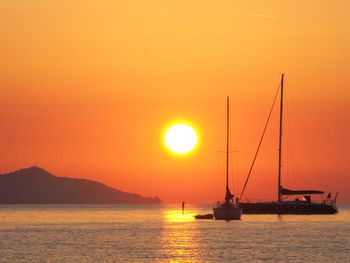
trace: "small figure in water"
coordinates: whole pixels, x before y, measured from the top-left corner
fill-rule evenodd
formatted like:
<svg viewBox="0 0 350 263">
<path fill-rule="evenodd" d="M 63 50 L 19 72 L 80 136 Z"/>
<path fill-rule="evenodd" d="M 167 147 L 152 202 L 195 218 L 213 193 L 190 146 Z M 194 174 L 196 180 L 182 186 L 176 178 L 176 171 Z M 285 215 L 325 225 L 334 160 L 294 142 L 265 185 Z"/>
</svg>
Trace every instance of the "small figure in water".
<svg viewBox="0 0 350 263">
<path fill-rule="evenodd" d="M 184 200 L 183 202 L 182 200 L 182 214 L 184 214 L 185 204 Z"/>
</svg>

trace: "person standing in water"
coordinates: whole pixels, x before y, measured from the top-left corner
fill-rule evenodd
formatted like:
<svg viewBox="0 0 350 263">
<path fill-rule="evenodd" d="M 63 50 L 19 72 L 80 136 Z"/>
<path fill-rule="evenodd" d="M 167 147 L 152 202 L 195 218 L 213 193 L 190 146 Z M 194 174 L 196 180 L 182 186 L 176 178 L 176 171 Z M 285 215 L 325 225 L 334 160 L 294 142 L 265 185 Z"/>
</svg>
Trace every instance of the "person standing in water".
<svg viewBox="0 0 350 263">
<path fill-rule="evenodd" d="M 182 214 L 184 214 L 185 204 L 184 200 L 183 202 L 182 200 Z"/>
</svg>

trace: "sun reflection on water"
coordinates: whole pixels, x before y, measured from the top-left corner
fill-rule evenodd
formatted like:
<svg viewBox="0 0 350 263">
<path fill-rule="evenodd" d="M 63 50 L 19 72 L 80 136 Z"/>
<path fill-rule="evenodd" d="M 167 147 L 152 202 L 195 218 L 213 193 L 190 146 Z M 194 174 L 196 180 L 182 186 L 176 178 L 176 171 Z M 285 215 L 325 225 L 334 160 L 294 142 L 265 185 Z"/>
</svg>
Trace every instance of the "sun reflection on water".
<svg viewBox="0 0 350 263">
<path fill-rule="evenodd" d="M 158 254 L 160 261 L 175 262 L 196 262 L 201 261 L 200 248 L 199 239 L 200 241 L 200 232 L 194 218 L 195 212 L 193 211 L 185 211 L 183 214 L 181 210 L 165 210 L 163 216 L 164 216 L 164 220 L 162 228 L 161 241 L 161 245 Z"/>
<path fill-rule="evenodd" d="M 195 221 L 194 215 L 195 217 L 195 212 L 193 211 L 186 211 L 183 213 L 182 214 L 182 210 L 167 210 L 166 212 L 165 210 L 164 217 L 165 221 L 170 222 L 191 222 Z"/>
</svg>

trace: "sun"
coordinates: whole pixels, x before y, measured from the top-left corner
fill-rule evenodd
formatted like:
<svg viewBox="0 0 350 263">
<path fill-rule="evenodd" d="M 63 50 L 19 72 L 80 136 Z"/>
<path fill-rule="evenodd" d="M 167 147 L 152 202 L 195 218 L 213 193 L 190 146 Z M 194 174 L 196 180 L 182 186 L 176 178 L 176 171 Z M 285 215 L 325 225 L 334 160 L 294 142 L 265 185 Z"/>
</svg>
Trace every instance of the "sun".
<svg viewBox="0 0 350 263">
<path fill-rule="evenodd" d="M 193 150 L 197 144 L 198 140 L 198 137 L 196 131 L 191 126 L 187 124 L 180 123 L 172 126 L 168 128 L 166 132 L 164 137 L 164 141 L 168 149 L 173 152 L 179 154 L 184 154 L 189 152 Z"/>
</svg>

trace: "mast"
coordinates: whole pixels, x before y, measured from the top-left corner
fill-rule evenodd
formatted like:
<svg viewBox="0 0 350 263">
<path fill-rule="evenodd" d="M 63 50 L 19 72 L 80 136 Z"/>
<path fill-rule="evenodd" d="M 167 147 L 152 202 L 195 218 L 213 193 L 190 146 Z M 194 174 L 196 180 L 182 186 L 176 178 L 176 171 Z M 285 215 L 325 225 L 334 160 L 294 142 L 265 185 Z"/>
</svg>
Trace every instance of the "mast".
<svg viewBox="0 0 350 263">
<path fill-rule="evenodd" d="M 229 96 L 227 96 L 227 135 L 226 152 L 226 192 L 229 189 L 228 184 L 229 167 Z"/>
<path fill-rule="evenodd" d="M 280 107 L 280 119 L 279 138 L 279 153 L 278 172 L 278 202 L 281 202 L 281 180 L 282 162 L 282 136 L 283 118 L 283 92 L 284 78 L 284 74 L 282 74 L 281 77 L 281 88 Z"/>
<path fill-rule="evenodd" d="M 228 203 L 229 203 L 231 199 L 233 202 L 233 197 L 234 197 L 230 191 L 229 186 L 229 96 L 227 96 L 227 122 L 226 126 L 227 130 L 226 137 L 226 189 L 225 202 Z"/>
</svg>

